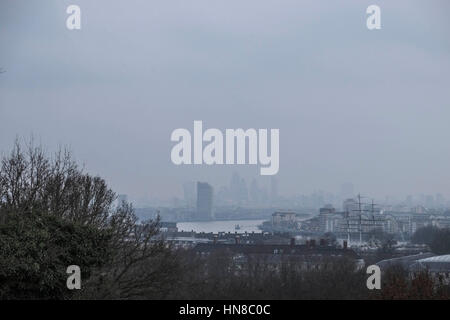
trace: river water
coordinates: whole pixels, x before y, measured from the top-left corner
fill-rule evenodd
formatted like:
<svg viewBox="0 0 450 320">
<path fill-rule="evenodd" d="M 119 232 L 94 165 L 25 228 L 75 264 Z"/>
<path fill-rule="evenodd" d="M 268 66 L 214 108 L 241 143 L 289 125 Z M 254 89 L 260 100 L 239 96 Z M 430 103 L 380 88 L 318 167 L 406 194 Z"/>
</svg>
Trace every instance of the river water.
<svg viewBox="0 0 450 320">
<path fill-rule="evenodd" d="M 189 222 L 178 222 L 177 227 L 179 231 L 185 231 L 206 232 L 211 232 L 215 233 L 222 232 L 229 232 L 233 233 L 236 232 L 241 233 L 250 232 L 260 233 L 261 231 L 257 226 L 260 225 L 266 220 L 261 220 L 240 220 L 218 221 Z M 236 231 L 235 226 L 239 225 L 240 229 Z"/>
</svg>

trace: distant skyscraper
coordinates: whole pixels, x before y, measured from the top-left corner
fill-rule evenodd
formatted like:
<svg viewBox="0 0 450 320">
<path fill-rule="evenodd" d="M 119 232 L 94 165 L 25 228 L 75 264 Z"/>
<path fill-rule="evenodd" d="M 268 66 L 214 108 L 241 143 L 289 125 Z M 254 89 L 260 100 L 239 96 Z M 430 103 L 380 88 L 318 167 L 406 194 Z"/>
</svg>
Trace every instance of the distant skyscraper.
<svg viewBox="0 0 450 320">
<path fill-rule="evenodd" d="M 197 208 L 196 217 L 202 220 L 207 220 L 212 218 L 212 214 L 213 192 L 213 187 L 207 183 L 197 182 Z"/>
<path fill-rule="evenodd" d="M 214 203 L 217 205 L 229 205 L 231 200 L 230 197 L 230 193 L 228 187 L 224 186 L 221 186 L 214 196 Z"/>
<path fill-rule="evenodd" d="M 196 196 L 196 187 L 195 182 L 191 181 L 190 181 L 183 184 L 184 201 L 188 207 L 192 208 L 195 206 Z"/>
<path fill-rule="evenodd" d="M 244 178 L 241 178 L 238 173 L 234 172 L 231 179 L 229 188 L 230 192 L 230 197 L 234 204 L 238 204 L 239 205 L 247 203 L 248 199 L 248 191 L 247 184 Z"/>
<path fill-rule="evenodd" d="M 428 208 L 433 208 L 435 207 L 434 203 L 434 199 L 433 195 L 426 195 L 425 202 L 425 206 Z"/>
<path fill-rule="evenodd" d="M 343 211 L 351 213 L 358 209 L 358 204 L 355 199 L 351 198 L 343 201 Z"/>
<path fill-rule="evenodd" d="M 442 194 L 438 193 L 437 195 L 436 193 L 435 202 L 435 206 L 439 208 L 441 208 L 445 206 L 445 198 Z"/>
</svg>

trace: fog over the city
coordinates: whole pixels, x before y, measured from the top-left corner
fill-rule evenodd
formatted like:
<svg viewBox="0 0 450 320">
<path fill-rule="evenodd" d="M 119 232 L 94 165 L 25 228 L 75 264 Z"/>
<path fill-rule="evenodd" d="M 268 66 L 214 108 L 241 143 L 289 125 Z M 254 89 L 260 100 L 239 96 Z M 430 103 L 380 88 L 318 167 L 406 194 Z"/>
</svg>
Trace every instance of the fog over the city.
<svg viewBox="0 0 450 320">
<path fill-rule="evenodd" d="M 193 131 L 193 120 L 202 120 L 205 128 L 275 128 L 280 129 L 280 168 L 277 176 L 280 194 L 308 193 L 318 189 L 337 192 L 343 182 L 351 181 L 357 191 L 377 197 L 422 193 L 450 195 L 450 41 L 448 37 L 450 1 L 386 0 L 307 1 L 293 0 L 154 0 L 150 1 L 86 0 L 1 0 L 0 5 L 0 67 L 7 72 L 0 74 L 0 153 L 9 152 L 16 136 L 27 138 L 32 135 L 50 150 L 60 145 L 70 146 L 79 162 L 84 163 L 87 171 L 104 177 L 114 190 L 134 198 L 168 198 L 182 195 L 182 183 L 189 180 L 207 181 L 216 186 L 228 183 L 234 170 L 249 180 L 255 177 L 263 184 L 268 184 L 271 177 L 260 177 L 258 165 L 175 166 L 170 160 L 171 132 L 179 127 Z M 82 11 L 82 30 L 70 32 L 66 27 L 66 7 L 71 4 L 78 4 Z M 369 31 L 366 26 L 366 9 L 371 3 L 381 6 L 382 30 Z"/>
</svg>

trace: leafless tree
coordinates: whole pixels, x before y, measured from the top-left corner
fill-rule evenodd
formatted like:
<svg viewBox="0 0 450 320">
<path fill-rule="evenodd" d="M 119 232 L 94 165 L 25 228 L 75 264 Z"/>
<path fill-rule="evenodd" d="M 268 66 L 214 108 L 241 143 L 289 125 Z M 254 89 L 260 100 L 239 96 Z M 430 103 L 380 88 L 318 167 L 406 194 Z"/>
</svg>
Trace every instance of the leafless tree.
<svg viewBox="0 0 450 320">
<path fill-rule="evenodd" d="M 77 224 L 93 227 L 108 235 L 108 245 L 104 248 L 98 248 L 99 254 L 107 251 L 108 261 L 104 265 L 94 270 L 90 278 L 86 280 L 79 296 L 103 299 L 145 298 L 162 294 L 171 282 L 170 278 L 176 275 L 177 264 L 176 257 L 170 247 L 159 234 L 159 219 L 140 223 L 131 204 L 125 203 L 115 206 L 116 195 L 102 178 L 89 175 L 80 169 L 67 149 L 61 149 L 49 157 L 43 148 L 35 145 L 33 141 L 23 144 L 17 139 L 10 154 L 2 159 L 0 167 L 0 223 L 5 221 L 10 213 L 18 215 L 32 215 L 38 212 L 43 212 Z"/>
</svg>

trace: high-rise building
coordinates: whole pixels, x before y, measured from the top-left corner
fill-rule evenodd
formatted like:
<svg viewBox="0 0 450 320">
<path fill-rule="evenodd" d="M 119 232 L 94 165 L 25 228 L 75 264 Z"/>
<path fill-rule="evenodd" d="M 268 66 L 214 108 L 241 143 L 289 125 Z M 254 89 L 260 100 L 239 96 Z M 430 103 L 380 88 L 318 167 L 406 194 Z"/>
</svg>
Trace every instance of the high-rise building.
<svg viewBox="0 0 450 320">
<path fill-rule="evenodd" d="M 195 207 L 196 195 L 196 186 L 194 181 L 184 182 L 183 187 L 184 199 L 186 206 L 190 208 L 194 208 Z"/>
<path fill-rule="evenodd" d="M 213 187 L 207 183 L 197 182 L 197 207 L 196 218 L 203 220 L 208 220 L 213 218 L 212 214 L 213 192 Z"/>
<path fill-rule="evenodd" d="M 246 204 L 248 201 L 248 190 L 247 185 L 245 179 L 240 177 L 238 173 L 234 172 L 231 179 L 229 188 L 230 192 L 230 196 L 233 203 L 239 205 Z"/>
<path fill-rule="evenodd" d="M 343 211 L 346 212 L 351 213 L 359 209 L 358 206 L 358 204 L 355 199 L 352 198 L 344 200 L 343 205 Z"/>
<path fill-rule="evenodd" d="M 436 193 L 435 201 L 435 205 L 437 208 L 441 208 L 445 206 L 445 198 L 442 194 L 438 193 L 437 195 Z"/>
<path fill-rule="evenodd" d="M 229 205 L 232 201 L 230 197 L 230 192 L 227 186 L 221 186 L 218 191 L 214 197 L 214 203 L 217 205 L 221 206 L 225 205 Z"/>
</svg>

